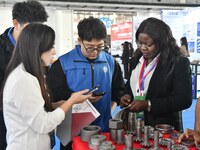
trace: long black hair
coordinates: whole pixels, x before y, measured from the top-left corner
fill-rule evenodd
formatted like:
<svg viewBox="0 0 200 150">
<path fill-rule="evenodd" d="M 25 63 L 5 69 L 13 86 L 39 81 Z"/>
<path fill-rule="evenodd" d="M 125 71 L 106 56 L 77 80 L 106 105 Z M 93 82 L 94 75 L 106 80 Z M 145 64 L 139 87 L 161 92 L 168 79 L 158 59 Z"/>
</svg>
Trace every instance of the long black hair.
<svg viewBox="0 0 200 150">
<path fill-rule="evenodd" d="M 179 57 L 177 57 L 181 55 L 179 47 L 176 42 L 175 38 L 173 37 L 172 32 L 169 26 L 164 22 L 163 21 L 156 18 L 151 17 L 149 18 L 148 18 L 141 23 L 137 31 L 135 36 L 136 38 L 136 42 L 138 41 L 138 37 L 140 33 L 142 33 L 147 34 L 151 39 L 152 37 L 153 42 L 158 53 L 160 53 L 160 57 L 159 62 L 160 63 L 163 65 L 176 61 Z M 137 51 L 135 55 L 135 57 L 141 57 L 142 55 L 140 51 Z"/>
<path fill-rule="evenodd" d="M 11 59 L 6 70 L 5 77 L 1 93 L 1 102 L 3 98 L 3 89 L 5 85 L 5 83 L 9 75 L 18 65 L 22 63 L 23 64 L 26 71 L 34 76 L 38 79 L 41 89 L 41 91 L 43 98 L 45 102 L 45 108 L 49 111 L 53 110 L 53 109 L 48 92 L 44 75 L 44 65 L 43 67 L 44 62 L 42 62 L 41 57 L 42 53 L 48 51 L 53 47 L 55 39 L 55 34 L 54 30 L 50 27 L 46 25 L 37 23 L 32 23 L 28 25 L 21 31 L 21 32 L 19 37 L 15 48 Z"/>
<path fill-rule="evenodd" d="M 188 51 L 188 47 L 187 38 L 186 37 L 182 37 L 180 40 L 181 42 L 181 46 L 185 45 L 187 51 Z"/>
</svg>

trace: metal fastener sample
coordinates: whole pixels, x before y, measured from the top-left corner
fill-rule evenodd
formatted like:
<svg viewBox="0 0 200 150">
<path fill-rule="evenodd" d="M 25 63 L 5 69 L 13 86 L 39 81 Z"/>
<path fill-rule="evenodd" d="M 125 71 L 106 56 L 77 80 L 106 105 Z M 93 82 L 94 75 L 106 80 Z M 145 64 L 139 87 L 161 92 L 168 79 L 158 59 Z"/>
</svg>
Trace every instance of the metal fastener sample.
<svg viewBox="0 0 200 150">
<path fill-rule="evenodd" d="M 132 134 L 126 134 L 125 137 L 125 146 L 124 150 L 133 150 L 133 144 L 132 140 L 133 136 Z"/>
<path fill-rule="evenodd" d="M 96 135 L 92 135 L 90 139 L 91 144 L 98 145 L 100 145 L 100 143 L 106 140 L 106 136 L 105 135 L 97 134 Z"/>
<path fill-rule="evenodd" d="M 87 126 L 81 129 L 81 140 L 87 142 L 90 140 L 91 135 L 100 134 L 101 132 L 101 128 L 98 126 L 92 125 L 88 125 L 90 126 Z"/>
<path fill-rule="evenodd" d="M 149 134 L 149 139 L 152 139 L 153 141 L 154 137 L 154 132 Z M 159 133 L 159 138 L 162 138 L 163 136 L 163 135 L 160 131 Z"/>
<path fill-rule="evenodd" d="M 183 145 L 172 145 L 172 148 L 170 149 L 175 150 L 189 150 L 189 148 Z"/>
<path fill-rule="evenodd" d="M 167 145 L 167 149 L 170 150 L 171 150 L 172 146 L 172 142 L 170 141 L 168 141 Z"/>
<path fill-rule="evenodd" d="M 117 132 L 117 138 L 115 142 L 117 144 L 124 144 L 124 129 L 118 129 Z"/>
<path fill-rule="evenodd" d="M 154 131 L 154 147 L 149 149 L 150 150 L 161 150 L 163 149 L 159 147 L 159 131 Z"/>
<path fill-rule="evenodd" d="M 112 146 L 112 142 L 108 141 L 104 141 L 104 143 L 103 141 L 99 148 L 99 150 L 116 150 L 116 148 L 113 144 Z"/>
<path fill-rule="evenodd" d="M 149 126 L 145 126 L 144 129 L 144 139 L 142 143 L 141 144 L 142 147 L 147 148 L 151 147 L 152 145 L 149 141 Z"/>
<path fill-rule="evenodd" d="M 141 119 L 137 119 L 137 123 L 136 132 L 136 137 L 134 138 L 133 139 L 134 142 L 136 142 L 140 143 L 142 141 L 141 134 Z"/>
<path fill-rule="evenodd" d="M 123 121 L 120 119 L 110 119 L 109 122 L 109 128 L 112 129 L 122 129 L 123 127 Z"/>
<path fill-rule="evenodd" d="M 175 144 L 174 140 L 173 140 L 169 138 L 160 138 L 159 140 L 159 144 L 162 146 L 167 147 L 167 146 L 170 141 L 171 144 Z"/>
<path fill-rule="evenodd" d="M 115 129 L 110 129 L 110 139 L 114 141 L 116 141 L 117 135 L 117 130 Z"/>
<path fill-rule="evenodd" d="M 106 140 L 106 136 L 98 134 L 96 135 L 92 135 L 90 139 L 89 146 L 90 149 L 93 150 L 98 150 L 100 145 L 101 145 L 102 142 Z"/>
<path fill-rule="evenodd" d="M 129 112 L 128 121 L 128 127 L 127 132 L 132 134 L 135 135 L 136 133 L 136 122 L 137 124 L 136 118 L 136 114 L 132 112 Z"/>
</svg>

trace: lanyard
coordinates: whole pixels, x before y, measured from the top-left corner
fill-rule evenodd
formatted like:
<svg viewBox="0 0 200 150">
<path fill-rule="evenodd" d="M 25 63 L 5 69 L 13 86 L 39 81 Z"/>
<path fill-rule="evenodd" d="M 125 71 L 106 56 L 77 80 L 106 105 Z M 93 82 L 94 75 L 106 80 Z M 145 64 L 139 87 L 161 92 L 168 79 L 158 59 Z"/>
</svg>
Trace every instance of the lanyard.
<svg viewBox="0 0 200 150">
<path fill-rule="evenodd" d="M 146 74 L 144 74 L 146 66 L 146 61 L 145 59 L 142 65 L 142 67 L 140 71 L 139 78 L 139 87 L 140 95 L 143 96 L 144 92 L 143 94 L 144 90 L 144 81 L 147 76 L 148 75 L 149 75 L 150 72 L 156 67 L 158 62 L 158 57 L 155 62 L 151 65 L 151 67 L 148 71 L 147 73 L 146 71 Z"/>
<path fill-rule="evenodd" d="M 15 47 L 16 43 L 13 37 L 12 36 L 11 32 L 13 31 L 13 28 L 10 28 L 7 34 L 8 37 L 11 42 Z"/>
</svg>

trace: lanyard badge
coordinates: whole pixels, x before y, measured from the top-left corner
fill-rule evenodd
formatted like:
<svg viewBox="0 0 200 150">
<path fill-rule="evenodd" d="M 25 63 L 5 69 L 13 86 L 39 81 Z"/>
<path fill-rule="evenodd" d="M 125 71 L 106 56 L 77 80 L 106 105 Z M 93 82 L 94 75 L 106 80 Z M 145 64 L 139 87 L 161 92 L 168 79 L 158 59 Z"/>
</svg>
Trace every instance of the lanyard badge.
<svg viewBox="0 0 200 150">
<path fill-rule="evenodd" d="M 152 64 L 151 65 L 151 66 L 149 70 L 145 73 L 146 65 L 146 61 L 145 59 L 142 65 L 142 67 L 140 71 L 139 78 L 138 83 L 139 81 L 139 93 L 140 91 L 139 95 L 142 96 L 144 96 L 144 81 L 145 79 L 150 73 L 157 65 L 158 61 L 158 59 Z"/>
<path fill-rule="evenodd" d="M 142 67 L 140 71 L 139 78 L 138 83 L 139 81 L 139 89 L 137 91 L 138 95 L 134 97 L 134 100 L 145 100 L 146 98 L 144 91 L 144 85 L 145 87 L 144 82 L 145 78 L 149 75 L 152 70 L 157 66 L 158 60 L 158 59 L 152 64 L 151 65 L 148 71 L 145 73 L 146 65 L 146 61 L 145 59 L 142 65 Z M 142 118 L 140 119 L 144 120 L 144 113 L 143 111 L 141 112 L 136 113 L 137 118 Z"/>
</svg>

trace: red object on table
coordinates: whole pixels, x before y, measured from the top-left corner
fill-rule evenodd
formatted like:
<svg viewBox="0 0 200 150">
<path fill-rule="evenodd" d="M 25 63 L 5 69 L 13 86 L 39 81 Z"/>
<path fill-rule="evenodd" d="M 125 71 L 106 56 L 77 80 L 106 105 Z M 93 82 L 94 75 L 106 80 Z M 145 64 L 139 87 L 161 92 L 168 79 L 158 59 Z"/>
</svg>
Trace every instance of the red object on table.
<svg viewBox="0 0 200 150">
<path fill-rule="evenodd" d="M 83 142 L 80 137 L 81 136 L 76 136 L 73 138 L 73 142 L 72 146 L 73 150 L 90 150 L 89 147 L 88 142 Z M 115 141 L 112 141 L 116 148 L 116 150 L 124 150 L 125 146 L 126 145 L 118 145 L 113 142 Z M 106 136 L 106 140 L 111 141 L 110 138 L 110 134 L 108 133 L 101 133 Z M 142 148 L 139 143 L 135 143 L 134 141 L 133 147 L 136 148 Z M 170 138 L 170 135 L 168 134 L 163 134 L 163 138 Z M 195 147 L 191 147 L 190 150 L 196 150 L 196 148 Z M 161 147 L 165 150 L 167 150 L 167 148 L 165 147 Z M 153 140 L 150 140 L 151 143 L 154 144 Z M 176 140 L 175 142 L 177 143 Z"/>
</svg>

